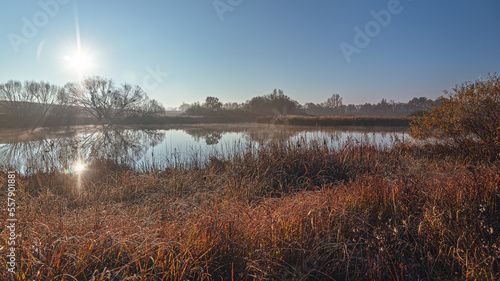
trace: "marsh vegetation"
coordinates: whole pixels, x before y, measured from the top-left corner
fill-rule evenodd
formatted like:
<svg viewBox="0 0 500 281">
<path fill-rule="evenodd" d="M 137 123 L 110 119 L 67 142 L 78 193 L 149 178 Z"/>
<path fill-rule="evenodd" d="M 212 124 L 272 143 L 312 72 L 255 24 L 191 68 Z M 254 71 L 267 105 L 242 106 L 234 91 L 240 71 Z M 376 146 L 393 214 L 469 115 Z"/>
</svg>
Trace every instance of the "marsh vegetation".
<svg viewBox="0 0 500 281">
<path fill-rule="evenodd" d="M 495 279 L 499 273 L 499 168 L 497 164 L 480 162 L 473 164 L 443 146 L 421 147 L 401 144 L 385 149 L 366 144 L 347 142 L 339 149 L 332 149 L 321 142 L 310 143 L 273 141 L 253 151 L 244 152 L 231 159 L 212 157 L 201 167 L 176 167 L 139 172 L 110 160 L 94 160 L 80 176 L 53 171 L 18 177 L 20 209 L 19 230 L 22 235 L 19 240 L 22 260 L 17 276 L 19 280 L 50 279 L 106 280 L 127 278 L 169 280 L 200 279 L 211 280 L 234 279 L 381 279 L 442 279 L 462 278 Z M 7 175 L 2 171 L 2 185 L 6 184 Z"/>
<path fill-rule="evenodd" d="M 484 117 L 498 118 L 499 79 L 490 78 L 489 83 L 460 88 L 443 103 L 413 123 L 412 135 L 420 139 L 435 138 L 421 143 L 395 140 L 390 147 L 346 137 L 333 148 L 325 139 L 275 138 L 255 146 L 240 146 L 232 155 L 217 154 L 198 159 L 197 165 L 150 165 L 139 170 L 108 155 L 111 147 L 89 159 L 85 169 L 77 173 L 65 173 L 56 169 L 18 175 L 19 224 L 19 266 L 15 278 L 19 280 L 337 280 L 439 280 L 462 279 L 494 280 L 500 278 L 500 168 L 498 160 L 499 129 L 483 123 Z M 470 92 L 488 93 L 470 103 L 471 98 L 461 99 L 459 95 Z M 1 170 L 0 185 L 7 186 L 7 171 Z M 448 115 L 439 113 L 450 106 L 461 111 Z M 5 262 L 7 248 L 2 245 L 0 259 Z M 201 132 L 192 127 L 191 135 L 203 137 Z M 112 139 L 123 139 L 123 135 L 112 134 Z M 2 271 L 2 279 L 9 279 L 7 271 Z M 151 142 L 157 141 L 157 135 L 150 135 Z"/>
</svg>

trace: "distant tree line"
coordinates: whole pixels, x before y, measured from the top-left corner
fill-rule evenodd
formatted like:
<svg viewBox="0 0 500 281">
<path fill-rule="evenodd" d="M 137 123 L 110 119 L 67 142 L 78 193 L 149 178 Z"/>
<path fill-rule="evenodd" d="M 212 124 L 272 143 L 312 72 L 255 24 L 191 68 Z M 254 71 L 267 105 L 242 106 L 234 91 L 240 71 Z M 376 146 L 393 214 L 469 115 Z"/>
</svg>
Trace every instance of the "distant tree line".
<svg viewBox="0 0 500 281">
<path fill-rule="evenodd" d="M 39 126 L 57 126 L 98 123 L 104 126 L 124 122 L 131 122 L 160 115 L 165 112 L 165 108 L 155 100 L 149 99 L 147 95 L 140 87 L 128 85 L 116 86 L 112 80 L 100 77 L 90 77 L 81 82 L 69 83 L 62 87 L 43 82 L 28 81 L 24 82 L 10 80 L 4 84 L 0 84 L 0 107 L 3 127 L 30 127 L 34 129 Z"/>
<path fill-rule="evenodd" d="M 436 101 L 422 97 L 412 99 L 407 103 L 388 101 L 386 99 L 382 99 L 379 103 L 375 104 L 367 103 L 359 105 L 349 104 L 345 106 L 342 102 L 342 96 L 335 94 L 325 102 L 317 104 L 311 103 L 306 103 L 305 108 L 307 114 L 315 116 L 396 116 L 420 115 L 434 105 Z"/>
<path fill-rule="evenodd" d="M 178 108 L 186 115 L 181 118 L 165 116 L 165 108 L 157 101 L 149 98 L 142 88 L 128 84 L 116 85 L 113 80 L 95 76 L 79 82 L 69 83 L 62 87 L 43 82 L 25 81 L 27 82 L 11 81 L 0 85 L 0 127 L 28 127 L 35 128 L 41 126 L 66 126 L 86 124 L 100 124 L 104 126 L 115 124 L 185 123 L 218 122 L 236 122 L 240 121 L 249 122 L 290 115 L 331 116 L 397 116 L 420 115 L 436 104 L 439 104 L 440 100 L 433 101 L 424 97 L 414 98 L 407 103 L 398 103 L 384 99 L 376 104 L 367 103 L 360 105 L 349 104 L 345 105 L 340 95 L 334 94 L 323 103 L 307 103 L 303 106 L 288 96 L 281 89 L 274 89 L 269 95 L 257 96 L 243 103 L 229 102 L 224 104 L 216 97 L 208 96 L 203 103 L 183 104 Z"/>
<path fill-rule="evenodd" d="M 217 117 L 232 117 L 238 120 L 247 119 L 255 120 L 256 117 L 261 116 L 276 116 L 293 114 L 294 115 L 305 115 L 306 113 L 300 104 L 296 101 L 285 95 L 282 90 L 275 89 L 271 94 L 262 96 L 257 96 L 246 102 L 241 104 L 235 103 L 228 103 L 224 104 L 216 97 L 207 97 L 203 104 L 196 102 L 190 105 L 185 104 L 181 105 L 180 109 L 185 111 L 186 115 L 196 116 Z"/>
<path fill-rule="evenodd" d="M 271 94 L 252 98 L 244 103 L 222 103 L 217 97 L 207 97 L 204 103 L 195 102 L 191 105 L 184 103 L 178 108 L 186 113 L 186 115 L 197 116 L 222 116 L 237 112 L 241 115 L 250 116 L 266 116 L 299 115 L 324 116 L 399 116 L 420 115 L 440 101 L 438 100 L 434 101 L 424 97 L 414 98 L 407 103 L 397 103 L 393 101 L 387 102 L 386 98 L 376 104 L 367 103 L 360 105 L 349 104 L 344 106 L 341 95 L 335 94 L 322 103 L 308 103 L 301 105 L 296 101 L 285 95 L 282 90 L 274 90 Z"/>
</svg>

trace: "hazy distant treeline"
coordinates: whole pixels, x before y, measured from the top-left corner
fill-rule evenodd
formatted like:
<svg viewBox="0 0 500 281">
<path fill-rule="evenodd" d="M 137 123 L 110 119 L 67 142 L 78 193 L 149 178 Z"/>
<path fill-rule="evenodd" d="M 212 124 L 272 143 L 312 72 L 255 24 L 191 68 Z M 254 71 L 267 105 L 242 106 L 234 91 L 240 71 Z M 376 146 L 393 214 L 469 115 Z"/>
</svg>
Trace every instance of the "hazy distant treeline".
<svg viewBox="0 0 500 281">
<path fill-rule="evenodd" d="M 207 97 L 204 103 L 183 104 L 180 108 L 186 115 L 201 116 L 218 116 L 231 115 L 260 117 L 265 116 L 301 115 L 322 116 L 401 116 L 418 115 L 431 107 L 437 102 L 424 97 L 414 98 L 407 103 L 397 103 L 393 101 L 387 102 L 386 98 L 376 104 L 367 103 L 360 105 L 349 104 L 344 106 L 341 95 L 335 94 L 322 103 L 308 103 L 301 105 L 296 101 L 285 95 L 282 90 L 274 90 L 271 94 L 263 96 L 257 96 L 243 103 L 221 103 L 217 97 Z"/>
<path fill-rule="evenodd" d="M 81 82 L 69 83 L 62 87 L 43 82 L 25 81 L 27 82 L 11 81 L 0 85 L 0 127 L 12 127 L 35 128 L 41 126 L 66 126 L 90 124 L 100 124 L 104 126 L 115 124 L 150 124 L 197 123 L 252 122 L 290 115 L 315 116 L 406 116 L 418 114 L 427 110 L 440 100 L 433 101 L 424 97 L 414 98 L 407 103 L 398 103 L 384 99 L 376 104 L 366 103 L 362 105 L 344 105 L 340 95 L 335 94 L 322 103 L 308 103 L 302 105 L 284 94 L 282 90 L 275 89 L 272 93 L 262 96 L 257 96 L 243 103 L 229 102 L 224 104 L 216 97 L 207 97 L 204 103 L 182 104 L 178 111 L 183 112 L 183 116 L 166 116 L 165 107 L 153 99 L 149 99 L 147 94 L 139 87 L 126 84 L 118 86 L 110 79 L 99 77 L 90 77 Z"/>
</svg>

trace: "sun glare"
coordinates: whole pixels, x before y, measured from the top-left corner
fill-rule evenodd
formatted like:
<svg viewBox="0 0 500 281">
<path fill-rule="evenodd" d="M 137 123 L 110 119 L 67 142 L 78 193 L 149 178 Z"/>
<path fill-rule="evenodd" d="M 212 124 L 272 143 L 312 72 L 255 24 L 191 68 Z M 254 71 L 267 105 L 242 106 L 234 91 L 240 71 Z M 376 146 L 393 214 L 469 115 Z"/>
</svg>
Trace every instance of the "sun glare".
<svg viewBox="0 0 500 281">
<path fill-rule="evenodd" d="M 81 52 L 77 52 L 76 54 L 72 55 L 66 55 L 63 57 L 69 67 L 70 68 L 74 71 L 75 71 L 79 74 L 84 74 L 90 70 L 92 66 L 92 61 L 91 57 Z"/>
<path fill-rule="evenodd" d="M 79 162 L 75 164 L 74 169 L 75 172 L 80 172 L 84 170 L 85 169 L 85 165 L 84 167 L 83 163 Z"/>
</svg>

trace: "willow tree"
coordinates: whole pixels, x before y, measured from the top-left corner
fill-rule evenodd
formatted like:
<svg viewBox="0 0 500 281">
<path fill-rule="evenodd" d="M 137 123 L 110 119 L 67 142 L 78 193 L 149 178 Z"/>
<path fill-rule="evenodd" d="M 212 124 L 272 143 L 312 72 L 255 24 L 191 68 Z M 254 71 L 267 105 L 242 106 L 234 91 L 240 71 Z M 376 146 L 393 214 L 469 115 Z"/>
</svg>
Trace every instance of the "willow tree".
<svg viewBox="0 0 500 281">
<path fill-rule="evenodd" d="M 411 127 L 412 136 L 418 139 L 427 139 L 431 138 L 438 139 L 467 153 L 482 153 L 494 159 L 498 158 L 500 153 L 500 78 L 495 75 L 490 74 L 487 80 L 478 80 L 474 82 L 465 82 L 455 87 L 452 92 L 445 91 L 445 95 L 441 98 L 440 103 L 431 108 L 427 113 L 420 117 L 415 117 L 412 122 Z"/>
</svg>

